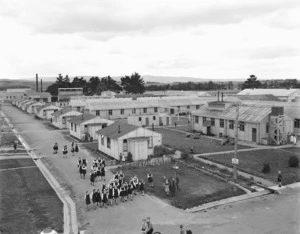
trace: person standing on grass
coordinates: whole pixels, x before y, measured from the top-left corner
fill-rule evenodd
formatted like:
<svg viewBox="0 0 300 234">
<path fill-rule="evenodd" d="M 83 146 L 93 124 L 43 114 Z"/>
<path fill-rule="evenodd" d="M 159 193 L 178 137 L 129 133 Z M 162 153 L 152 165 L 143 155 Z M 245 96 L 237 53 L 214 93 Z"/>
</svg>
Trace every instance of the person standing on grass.
<svg viewBox="0 0 300 234">
<path fill-rule="evenodd" d="M 79 152 L 79 148 L 77 144 L 75 144 L 75 153 L 77 156 Z"/>
<path fill-rule="evenodd" d="M 175 190 L 176 190 L 175 186 L 175 182 L 174 178 L 171 178 L 170 181 L 170 187 L 171 197 L 174 197 L 175 195 Z"/>
<path fill-rule="evenodd" d="M 153 176 L 150 170 L 148 174 L 147 173 L 148 182 L 150 187 L 154 187 L 153 178 Z"/>
<path fill-rule="evenodd" d="M 14 151 L 15 152 L 17 152 L 17 141 L 14 141 L 13 145 Z"/>
<path fill-rule="evenodd" d="M 139 187 L 140 192 L 144 197 L 144 184 L 145 184 L 143 180 L 140 180 Z"/>
<path fill-rule="evenodd" d="M 82 164 L 82 173 L 83 179 L 85 179 L 85 175 L 86 175 L 87 168 L 85 164 Z"/>
<path fill-rule="evenodd" d="M 282 171 L 278 171 L 277 179 L 279 187 L 283 186 L 282 185 L 282 177 L 283 179 L 281 172 Z"/>
<path fill-rule="evenodd" d="M 85 203 L 88 211 L 89 209 L 89 205 L 91 204 L 91 200 L 90 195 L 87 190 L 86 192 L 85 199 Z"/>
<path fill-rule="evenodd" d="M 179 191 L 179 177 L 177 173 L 175 171 L 175 179 L 176 191 Z"/>
</svg>

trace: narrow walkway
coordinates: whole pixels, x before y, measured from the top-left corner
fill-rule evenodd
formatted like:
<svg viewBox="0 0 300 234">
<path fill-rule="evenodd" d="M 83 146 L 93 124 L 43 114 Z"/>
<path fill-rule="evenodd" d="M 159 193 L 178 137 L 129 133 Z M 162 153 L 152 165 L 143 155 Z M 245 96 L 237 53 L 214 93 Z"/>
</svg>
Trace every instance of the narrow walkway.
<svg viewBox="0 0 300 234">
<path fill-rule="evenodd" d="M 244 177 L 249 179 L 252 178 L 255 180 L 253 181 L 259 182 L 267 187 L 275 186 L 276 185 L 275 183 L 270 181 L 253 175 L 240 171 L 238 171 L 238 174 Z M 195 159 L 207 164 L 214 165 L 218 167 L 223 169 L 227 169 L 232 172 L 233 172 L 233 168 L 228 167 L 224 165 L 217 163 L 201 158 L 200 158 L 195 155 L 194 158 Z"/>
<path fill-rule="evenodd" d="M 0 171 L 6 171 L 11 170 L 24 169 L 33 168 L 37 168 L 37 166 L 28 166 L 26 167 L 20 167 L 14 168 L 0 169 Z"/>
</svg>

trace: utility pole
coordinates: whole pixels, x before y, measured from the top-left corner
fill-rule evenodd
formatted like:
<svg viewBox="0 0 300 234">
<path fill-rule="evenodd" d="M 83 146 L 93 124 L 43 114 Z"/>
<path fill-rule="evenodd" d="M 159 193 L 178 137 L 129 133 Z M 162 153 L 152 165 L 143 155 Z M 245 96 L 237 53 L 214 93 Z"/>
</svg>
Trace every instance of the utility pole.
<svg viewBox="0 0 300 234">
<path fill-rule="evenodd" d="M 239 162 L 238 159 L 237 155 L 238 143 L 238 137 L 239 121 L 239 105 L 237 102 L 236 107 L 236 112 L 235 129 L 235 137 L 234 154 L 234 158 L 232 159 L 233 169 L 233 175 L 234 181 L 236 181 L 238 176 L 237 170 L 237 166 Z"/>
</svg>

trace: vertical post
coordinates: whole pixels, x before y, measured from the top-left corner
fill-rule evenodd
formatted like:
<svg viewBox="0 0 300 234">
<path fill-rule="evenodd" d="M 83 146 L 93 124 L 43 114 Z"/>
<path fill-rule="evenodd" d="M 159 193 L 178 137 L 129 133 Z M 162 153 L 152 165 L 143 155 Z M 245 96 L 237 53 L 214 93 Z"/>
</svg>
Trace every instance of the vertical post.
<svg viewBox="0 0 300 234">
<path fill-rule="evenodd" d="M 41 94 L 43 92 L 42 79 L 40 80 L 41 90 Z"/>
<path fill-rule="evenodd" d="M 38 85 L 38 74 L 36 74 L 36 91 L 37 93 L 39 88 Z"/>
<path fill-rule="evenodd" d="M 236 112 L 235 129 L 235 137 L 234 154 L 234 158 L 235 160 L 233 164 L 233 173 L 234 181 L 236 181 L 238 176 L 237 169 L 237 153 L 238 137 L 239 120 L 239 104 L 236 104 Z"/>
</svg>

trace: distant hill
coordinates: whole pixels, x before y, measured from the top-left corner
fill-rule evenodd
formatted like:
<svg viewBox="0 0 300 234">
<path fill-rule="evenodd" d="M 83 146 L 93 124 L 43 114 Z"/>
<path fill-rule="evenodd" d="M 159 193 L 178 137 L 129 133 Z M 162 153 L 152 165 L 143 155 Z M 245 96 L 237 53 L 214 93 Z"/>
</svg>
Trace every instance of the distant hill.
<svg viewBox="0 0 300 234">
<path fill-rule="evenodd" d="M 27 79 L 17 80 L 15 79 L 0 79 L 0 90 L 5 90 L 9 88 L 30 88 L 34 90 L 36 89 L 36 85 L 35 80 Z M 43 80 L 43 90 L 45 91 L 49 85 L 50 85 L 54 82 L 48 82 Z M 39 84 L 39 90 L 40 88 L 40 82 Z"/>
</svg>

